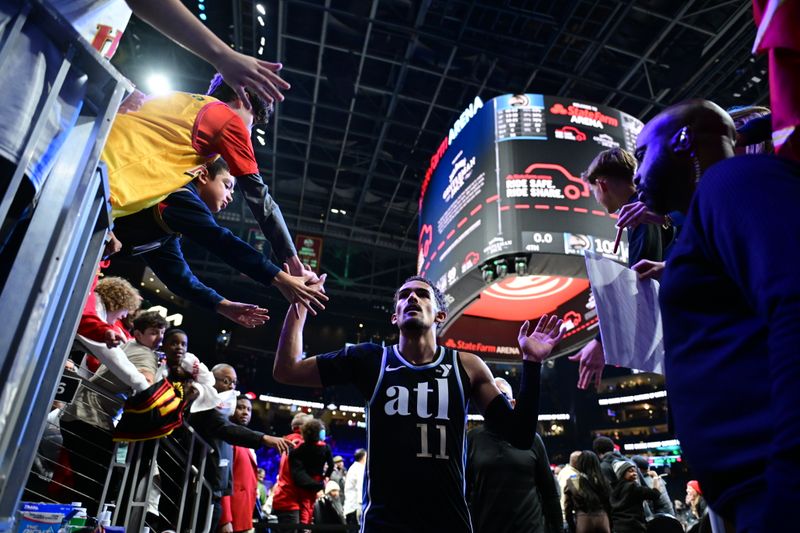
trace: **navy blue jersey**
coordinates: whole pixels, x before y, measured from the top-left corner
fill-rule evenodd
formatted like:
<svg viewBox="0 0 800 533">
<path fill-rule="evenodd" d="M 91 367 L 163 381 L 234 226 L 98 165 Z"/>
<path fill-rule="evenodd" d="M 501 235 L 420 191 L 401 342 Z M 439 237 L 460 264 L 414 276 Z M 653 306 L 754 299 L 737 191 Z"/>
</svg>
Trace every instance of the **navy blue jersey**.
<svg viewBox="0 0 800 533">
<path fill-rule="evenodd" d="M 364 504 L 362 532 L 471 532 L 470 518 L 465 498 L 465 432 L 470 383 L 457 352 L 439 346 L 433 363 L 417 366 L 406 361 L 395 346 L 385 348 L 372 344 L 363 344 L 317 357 L 317 363 L 324 386 L 352 383 L 360 390 L 366 401 L 367 439 L 368 453 L 364 484 Z"/>
</svg>

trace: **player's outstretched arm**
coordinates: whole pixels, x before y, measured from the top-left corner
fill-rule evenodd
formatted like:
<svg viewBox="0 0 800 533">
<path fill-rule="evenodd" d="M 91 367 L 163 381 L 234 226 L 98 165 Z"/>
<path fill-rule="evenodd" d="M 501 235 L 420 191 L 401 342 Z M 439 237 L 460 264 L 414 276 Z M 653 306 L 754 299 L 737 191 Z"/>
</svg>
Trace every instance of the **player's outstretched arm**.
<svg viewBox="0 0 800 533">
<path fill-rule="evenodd" d="M 303 386 L 318 387 L 322 385 L 320 375 L 315 356 L 303 360 L 302 356 L 303 340 L 302 332 L 308 312 L 305 307 L 293 304 L 289 306 L 280 336 L 273 369 L 273 378 L 282 383 Z M 323 274 L 318 281 L 309 285 L 316 290 L 323 290 L 323 286 L 326 276 Z"/>
<path fill-rule="evenodd" d="M 473 385 L 473 399 L 483 413 L 488 427 L 499 434 L 512 445 L 521 449 L 529 449 L 533 445 L 538 419 L 539 393 L 539 384 L 541 369 L 541 362 L 548 357 L 562 336 L 560 329 L 562 321 L 545 315 L 539 321 L 535 328 L 527 320 L 522 326 L 518 337 L 518 341 L 523 360 L 520 389 L 517 398 L 516 408 L 512 408 L 508 401 L 496 386 L 488 366 L 474 354 L 462 353 L 462 361 Z"/>
<path fill-rule="evenodd" d="M 290 89 L 290 85 L 277 75 L 282 65 L 264 61 L 235 52 L 205 26 L 178 0 L 163 0 L 156 2 L 152 0 L 125 0 L 134 13 L 157 30 L 213 65 L 237 94 L 245 106 L 249 105 L 244 89 L 249 88 L 268 102 L 283 101 L 282 90 Z"/>
</svg>

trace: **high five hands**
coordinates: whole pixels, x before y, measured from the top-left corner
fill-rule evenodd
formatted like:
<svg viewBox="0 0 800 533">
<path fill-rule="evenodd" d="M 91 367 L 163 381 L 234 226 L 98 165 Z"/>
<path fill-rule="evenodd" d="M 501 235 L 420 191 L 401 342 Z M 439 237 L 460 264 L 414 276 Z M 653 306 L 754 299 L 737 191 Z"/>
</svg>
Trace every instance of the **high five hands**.
<svg viewBox="0 0 800 533">
<path fill-rule="evenodd" d="M 518 337 L 518 343 L 524 360 L 536 362 L 540 363 L 550 355 L 554 347 L 559 343 L 563 336 L 563 332 L 561 328 L 563 321 L 556 316 L 542 315 L 534 329 L 529 321 L 525 321 L 522 325 Z"/>
</svg>

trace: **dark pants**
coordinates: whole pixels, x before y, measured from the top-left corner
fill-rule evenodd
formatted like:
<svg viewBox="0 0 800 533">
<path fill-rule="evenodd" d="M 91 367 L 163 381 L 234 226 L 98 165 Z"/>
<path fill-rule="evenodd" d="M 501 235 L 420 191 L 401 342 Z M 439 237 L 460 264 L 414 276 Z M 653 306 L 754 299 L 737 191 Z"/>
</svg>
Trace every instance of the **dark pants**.
<svg viewBox="0 0 800 533">
<path fill-rule="evenodd" d="M 64 448 L 67 450 L 72 474 L 71 488 L 73 492 L 65 501 L 81 501 L 91 516 L 96 516 L 100 504 L 100 500 L 108 475 L 114 450 L 114 444 L 110 433 L 93 425 L 78 420 L 72 421 L 65 421 L 61 420 L 61 429 Z"/>
<path fill-rule="evenodd" d="M 357 512 L 354 511 L 346 515 L 346 522 L 349 532 L 354 533 L 359 531 L 360 526 L 358 522 L 357 516 Z"/>
<path fill-rule="evenodd" d="M 279 511 L 273 510 L 273 512 L 277 518 L 278 524 L 282 526 L 295 525 L 299 524 L 299 510 L 287 511 Z M 281 532 L 300 531 L 300 528 L 292 529 L 285 527 L 283 528 L 275 528 L 270 531 Z"/>
</svg>

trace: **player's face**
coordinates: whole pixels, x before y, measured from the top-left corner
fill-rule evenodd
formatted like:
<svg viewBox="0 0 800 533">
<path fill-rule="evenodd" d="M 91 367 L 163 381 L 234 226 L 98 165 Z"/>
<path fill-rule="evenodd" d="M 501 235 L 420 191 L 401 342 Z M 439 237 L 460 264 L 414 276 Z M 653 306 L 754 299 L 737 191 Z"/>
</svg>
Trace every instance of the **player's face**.
<svg viewBox="0 0 800 533">
<path fill-rule="evenodd" d="M 222 171 L 215 176 L 214 179 L 207 178 L 199 180 L 198 189 L 201 198 L 211 212 L 216 213 L 226 208 L 233 200 L 233 191 L 235 184 L 235 179 L 228 171 Z"/>
<path fill-rule="evenodd" d="M 662 121 L 657 118 L 646 125 L 638 137 L 635 155 L 638 164 L 634 182 L 640 200 L 656 213 L 665 214 L 678 209 L 682 204 L 681 199 L 692 194 L 694 190 L 686 190 L 693 183 L 691 162 L 685 157 L 681 157 L 673 151 L 670 141 L 675 131 Z"/>
<path fill-rule="evenodd" d="M 238 424 L 245 426 L 248 425 L 251 419 L 252 411 L 252 406 L 250 401 L 246 399 L 238 399 L 235 410 L 232 416 L 233 420 Z"/>
<path fill-rule="evenodd" d="M 425 282 L 415 280 L 405 283 L 398 291 L 395 312 L 392 316 L 392 323 L 397 325 L 402 329 L 409 329 L 416 330 L 429 328 L 436 322 L 441 322 L 444 318 L 444 313 L 438 310 L 433 289 Z"/>
<path fill-rule="evenodd" d="M 155 351 L 161 344 L 165 329 L 161 328 L 149 327 L 142 331 L 134 330 L 134 336 L 137 342 Z"/>
</svg>

